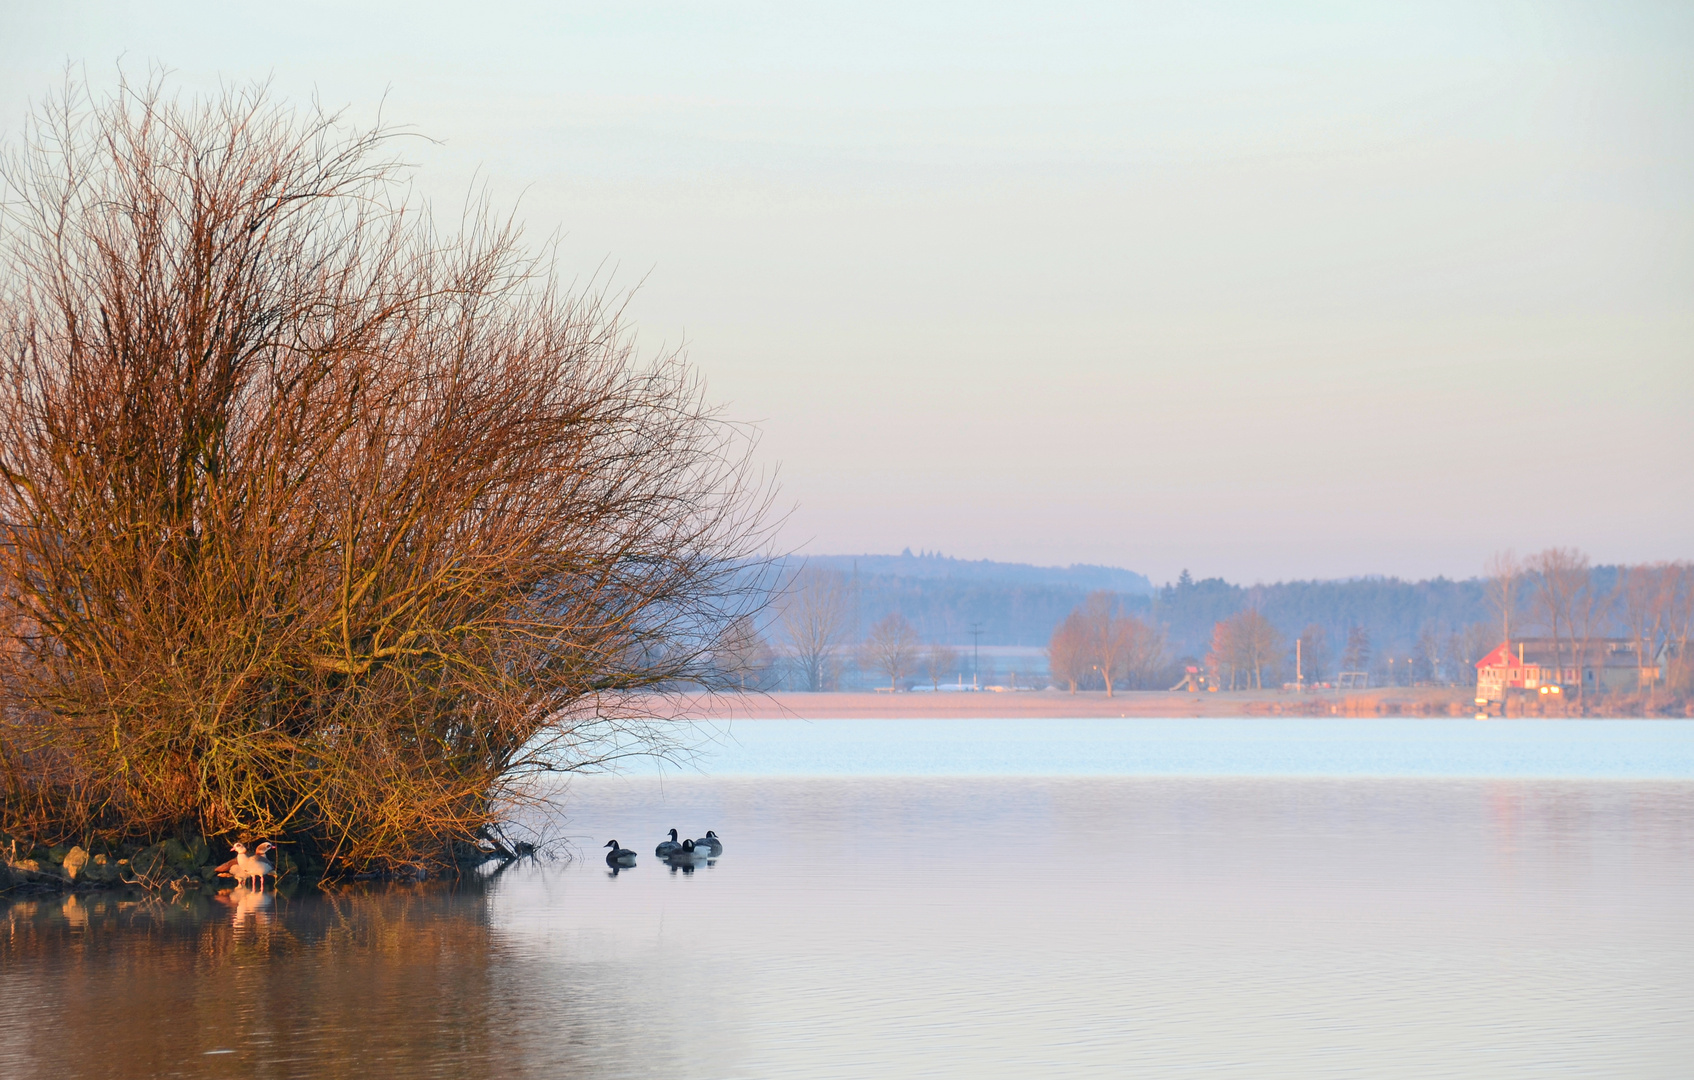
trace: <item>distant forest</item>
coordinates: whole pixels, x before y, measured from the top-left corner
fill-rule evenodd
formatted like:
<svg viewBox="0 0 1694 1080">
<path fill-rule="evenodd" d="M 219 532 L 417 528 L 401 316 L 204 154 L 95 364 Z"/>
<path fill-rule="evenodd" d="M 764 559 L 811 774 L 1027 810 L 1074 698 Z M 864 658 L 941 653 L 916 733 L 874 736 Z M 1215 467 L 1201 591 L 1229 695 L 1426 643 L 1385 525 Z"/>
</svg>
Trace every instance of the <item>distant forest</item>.
<svg viewBox="0 0 1694 1080">
<path fill-rule="evenodd" d="M 1481 579 L 1408 581 L 1387 577 L 1242 586 L 1217 578 L 1193 580 L 1185 570 L 1178 581 L 1156 589 L 1145 575 L 1122 569 L 1096 566 L 1042 567 L 1024 564 L 957 560 L 933 554 L 894 556 L 815 556 L 803 560 L 805 565 L 836 570 L 846 575 L 855 595 L 858 623 L 864 628 L 893 610 L 910 619 L 924 642 L 968 646 L 972 624 L 980 625 L 983 645 L 1046 646 L 1055 626 L 1092 591 L 1105 588 L 1120 594 L 1124 610 L 1162 625 L 1167 631 L 1167 652 L 1204 654 L 1215 623 L 1253 604 L 1290 638 L 1314 623 L 1341 642 L 1352 625 L 1363 626 L 1381 648 L 1409 648 L 1426 628 L 1455 629 L 1490 619 Z"/>
<path fill-rule="evenodd" d="M 1215 623 L 1251 607 L 1263 614 L 1290 643 L 1314 626 L 1322 629 L 1320 640 L 1308 639 L 1307 674 L 1337 672 L 1349 639 L 1369 642 L 1364 654 L 1347 658 L 1373 672 L 1373 683 L 1405 678 L 1389 665 L 1411 664 L 1457 682 L 1470 676 L 1464 668 L 1497 642 L 1483 580 L 1368 578 L 1242 586 L 1219 578 L 1193 579 L 1185 570 L 1176 582 L 1155 588 L 1144 575 L 1117 568 L 1094 566 L 1048 567 L 956 559 L 907 551 L 897 556 L 817 556 L 803 560 L 806 566 L 837 571 L 846 578 L 851 612 L 846 638 L 856 641 L 892 611 L 906 617 L 922 643 L 969 647 L 976 626 L 983 646 L 1046 647 L 1056 626 L 1092 592 L 1103 588 L 1118 594 L 1122 611 L 1147 621 L 1164 632 L 1164 656 L 1171 670 L 1207 655 Z M 1596 576 L 1615 575 L 1615 568 L 1596 568 Z"/>
</svg>

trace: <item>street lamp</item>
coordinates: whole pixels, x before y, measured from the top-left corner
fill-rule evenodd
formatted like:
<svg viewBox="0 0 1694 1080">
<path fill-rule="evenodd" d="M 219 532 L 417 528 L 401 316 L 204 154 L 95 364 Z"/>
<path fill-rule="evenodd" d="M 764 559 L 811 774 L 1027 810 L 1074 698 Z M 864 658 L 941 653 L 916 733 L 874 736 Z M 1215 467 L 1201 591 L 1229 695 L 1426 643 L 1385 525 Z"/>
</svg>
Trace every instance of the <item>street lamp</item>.
<svg viewBox="0 0 1694 1080">
<path fill-rule="evenodd" d="M 973 638 L 973 690 L 980 689 L 978 676 L 979 666 L 979 640 L 982 629 L 982 623 L 972 623 L 969 631 Z"/>
</svg>

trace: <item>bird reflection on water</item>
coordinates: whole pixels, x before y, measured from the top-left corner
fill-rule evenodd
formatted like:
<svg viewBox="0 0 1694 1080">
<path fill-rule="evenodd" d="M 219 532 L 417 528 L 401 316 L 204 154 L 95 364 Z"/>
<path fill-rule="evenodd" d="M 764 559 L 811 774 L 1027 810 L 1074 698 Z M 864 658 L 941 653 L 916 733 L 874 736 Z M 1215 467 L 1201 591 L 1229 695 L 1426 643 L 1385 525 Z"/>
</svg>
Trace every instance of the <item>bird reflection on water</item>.
<svg viewBox="0 0 1694 1080">
<path fill-rule="evenodd" d="M 679 847 L 665 856 L 665 861 L 674 872 L 680 870 L 685 873 L 691 873 L 700 865 L 713 865 L 715 853 L 707 846 L 705 841 L 684 840 Z"/>
<path fill-rule="evenodd" d="M 164 1075 L 621 1077 L 1006 1076 L 1428 1077 L 1433 1075 L 1686 1077 L 1693 1042 L 1684 1019 L 1694 996 L 1694 934 L 1685 915 L 1694 889 L 1694 783 L 1082 778 L 699 781 L 633 784 L 620 779 L 573 787 L 573 812 L 610 835 L 639 835 L 663 797 L 734 828 L 730 862 L 616 869 L 594 860 L 514 866 L 492 886 L 409 884 L 283 896 L 238 924 L 224 903 L 108 895 L 0 906 L 0 1075 L 132 1079 Z M 1046 875 L 1039 854 L 1055 834 L 1115 857 L 1067 861 L 1063 875 Z M 655 1041 L 642 1017 L 689 1014 L 688 1038 Z M 972 835 L 1031 857 L 1020 865 L 984 858 Z"/>
<path fill-rule="evenodd" d="M 236 888 L 218 893 L 214 899 L 232 909 L 232 925 L 239 927 L 248 922 L 259 923 L 268 923 L 273 916 L 274 894 L 242 886 Z"/>
<path fill-rule="evenodd" d="M 266 1060 L 339 1061 L 349 1075 L 438 1075 L 445 1061 L 492 1060 L 500 1053 L 498 1034 L 514 1022 L 490 978 L 501 950 L 490 928 L 485 890 L 474 884 L 453 889 L 437 885 L 396 884 L 335 892 L 302 889 L 292 898 L 242 889 L 169 900 L 138 893 L 115 893 L 0 905 L 0 1063 L 0 1076 L 127 1077 L 227 1075 L 261 1068 Z M 452 1022 L 418 1023 L 420 1011 Z M 206 1057 L 207 1052 L 233 1047 L 231 1055 Z"/>
</svg>

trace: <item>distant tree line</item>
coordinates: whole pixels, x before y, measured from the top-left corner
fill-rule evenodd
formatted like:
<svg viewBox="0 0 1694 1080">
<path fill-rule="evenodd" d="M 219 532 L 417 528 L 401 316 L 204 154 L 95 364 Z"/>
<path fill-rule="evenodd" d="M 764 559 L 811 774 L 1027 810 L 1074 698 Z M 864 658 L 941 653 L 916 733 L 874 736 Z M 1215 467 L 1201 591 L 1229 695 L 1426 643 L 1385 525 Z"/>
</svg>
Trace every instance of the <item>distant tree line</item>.
<svg viewBox="0 0 1694 1080">
<path fill-rule="evenodd" d="M 957 634 L 956 623 L 975 613 L 987 644 L 1045 642 L 1048 668 L 1037 674 L 1061 689 L 1107 691 L 1169 687 L 1191 666 L 1204 670 L 1215 685 L 1235 689 L 1271 687 L 1298 678 L 1309 684 L 1332 683 L 1344 674 L 1373 685 L 1474 685 L 1477 662 L 1510 634 L 1548 635 L 1573 659 L 1603 636 L 1631 636 L 1641 656 L 1671 656 L 1660 684 L 1685 687 L 1691 577 L 1688 563 L 1592 567 L 1580 552 L 1555 547 L 1525 560 L 1501 555 L 1476 579 L 1308 581 L 1244 588 L 1216 579 L 1195 580 L 1187 572 L 1151 596 L 1097 590 L 1079 595 L 1053 586 L 927 579 L 894 582 L 811 565 L 798 572 L 767 629 L 772 642 L 752 682 L 763 687 L 820 690 L 875 685 L 897 688 L 927 681 L 934 687 L 958 674 L 969 637 Z M 990 613 L 998 600 L 1012 609 Z"/>
</svg>

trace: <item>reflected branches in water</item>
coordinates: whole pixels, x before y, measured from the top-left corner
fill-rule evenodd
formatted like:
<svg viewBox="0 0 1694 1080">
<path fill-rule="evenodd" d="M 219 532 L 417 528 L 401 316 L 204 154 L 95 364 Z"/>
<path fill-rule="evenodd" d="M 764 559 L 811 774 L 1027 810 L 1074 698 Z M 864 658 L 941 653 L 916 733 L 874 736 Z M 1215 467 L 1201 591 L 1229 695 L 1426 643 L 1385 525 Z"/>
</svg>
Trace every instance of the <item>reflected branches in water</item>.
<svg viewBox="0 0 1694 1080">
<path fill-rule="evenodd" d="M 314 1075 L 352 1075 L 376 1061 L 393 1071 L 498 1051 L 497 999 L 491 974 L 503 955 L 488 920 L 487 888 L 388 883 L 328 892 L 306 890 L 294 896 L 237 889 L 213 899 L 105 895 L 16 902 L 0 909 L 0 958 L 7 1000 L 20 1003 L 11 1023 L 1 1024 L 0 1074 L 40 1068 L 55 1075 L 114 1075 L 108 1064 L 115 1057 L 125 1063 L 116 1075 L 195 1074 L 201 1054 L 227 1069 L 231 1058 L 255 1067 L 263 1060 L 314 1060 Z M 100 1032 L 98 1040 L 64 1040 L 65 1032 Z"/>
</svg>

